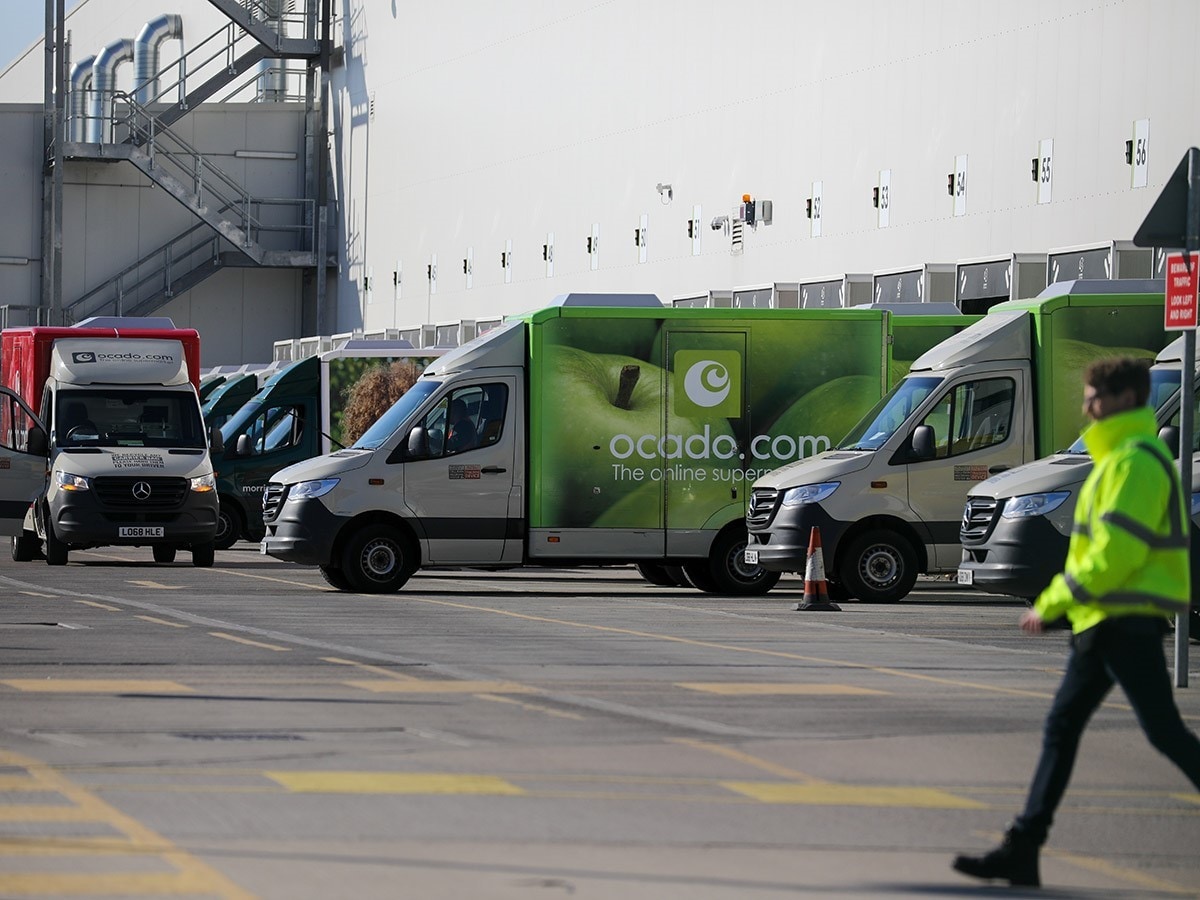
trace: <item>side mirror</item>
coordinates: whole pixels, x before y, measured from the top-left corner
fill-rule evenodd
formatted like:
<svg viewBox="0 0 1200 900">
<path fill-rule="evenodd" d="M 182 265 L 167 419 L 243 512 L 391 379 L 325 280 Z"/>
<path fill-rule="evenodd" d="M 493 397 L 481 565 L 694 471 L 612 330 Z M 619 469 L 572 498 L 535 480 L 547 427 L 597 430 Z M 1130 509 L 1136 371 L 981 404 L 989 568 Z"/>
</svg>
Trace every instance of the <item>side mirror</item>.
<svg viewBox="0 0 1200 900">
<path fill-rule="evenodd" d="M 213 426 L 210 431 L 210 452 L 214 455 L 219 455 L 224 453 L 224 443 L 223 436 L 219 427 Z"/>
<path fill-rule="evenodd" d="M 27 437 L 27 452 L 33 455 L 42 456 L 47 456 L 49 450 L 47 433 L 44 429 L 38 426 L 34 426 L 30 428 Z"/>
<path fill-rule="evenodd" d="M 409 457 L 422 458 L 429 455 L 428 442 L 428 433 L 424 427 L 416 426 L 409 432 L 407 443 L 407 453 Z"/>
<path fill-rule="evenodd" d="M 1180 440 L 1180 430 L 1178 426 L 1169 425 L 1165 425 L 1158 431 L 1158 437 L 1166 444 L 1174 458 L 1178 458 L 1179 454 Z"/>
<path fill-rule="evenodd" d="M 235 446 L 235 451 L 237 456 L 246 456 L 250 455 L 252 447 L 250 435 L 242 434 L 238 436 Z"/>
<path fill-rule="evenodd" d="M 917 426 L 914 430 L 911 437 L 912 457 L 913 461 L 924 461 L 936 458 L 935 436 L 934 429 L 929 425 L 923 424 Z"/>
</svg>

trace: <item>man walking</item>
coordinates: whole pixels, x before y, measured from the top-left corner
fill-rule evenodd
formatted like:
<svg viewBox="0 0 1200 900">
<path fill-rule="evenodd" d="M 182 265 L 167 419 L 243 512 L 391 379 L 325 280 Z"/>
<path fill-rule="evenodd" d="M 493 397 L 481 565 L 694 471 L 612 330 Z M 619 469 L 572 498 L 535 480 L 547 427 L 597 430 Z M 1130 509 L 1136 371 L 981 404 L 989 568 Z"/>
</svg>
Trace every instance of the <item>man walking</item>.
<svg viewBox="0 0 1200 900">
<path fill-rule="evenodd" d="M 1154 412 L 1146 405 L 1149 393 L 1149 370 L 1143 361 L 1125 358 L 1097 361 L 1085 373 L 1084 413 L 1093 422 L 1082 435 L 1095 466 L 1080 490 L 1066 565 L 1020 620 L 1021 630 L 1038 635 L 1047 623 L 1066 615 L 1072 627 L 1072 649 L 1065 673 L 1046 720 L 1042 750 L 1023 812 L 1012 822 L 1000 847 L 980 857 L 957 856 L 952 867 L 965 875 L 1026 886 L 1040 885 L 1038 855 L 1069 780 L 1081 735 L 1090 717 L 1116 682 L 1122 687 L 1149 742 L 1176 764 L 1200 791 L 1200 741 L 1183 723 L 1175 704 L 1163 649 L 1168 616 L 1189 610 L 1189 511 L 1170 452 L 1157 436 Z"/>
</svg>

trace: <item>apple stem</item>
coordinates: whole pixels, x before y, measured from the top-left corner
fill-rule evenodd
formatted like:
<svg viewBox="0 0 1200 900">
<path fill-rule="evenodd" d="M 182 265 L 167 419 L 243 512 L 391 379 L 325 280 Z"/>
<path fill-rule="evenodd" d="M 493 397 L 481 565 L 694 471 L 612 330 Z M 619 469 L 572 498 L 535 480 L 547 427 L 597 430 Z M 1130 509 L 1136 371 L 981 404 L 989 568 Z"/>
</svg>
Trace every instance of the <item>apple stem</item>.
<svg viewBox="0 0 1200 900">
<path fill-rule="evenodd" d="M 640 377 L 640 366 L 634 365 L 624 365 L 620 372 L 618 392 L 614 401 L 615 406 L 622 409 L 630 409 L 634 389 Z"/>
</svg>

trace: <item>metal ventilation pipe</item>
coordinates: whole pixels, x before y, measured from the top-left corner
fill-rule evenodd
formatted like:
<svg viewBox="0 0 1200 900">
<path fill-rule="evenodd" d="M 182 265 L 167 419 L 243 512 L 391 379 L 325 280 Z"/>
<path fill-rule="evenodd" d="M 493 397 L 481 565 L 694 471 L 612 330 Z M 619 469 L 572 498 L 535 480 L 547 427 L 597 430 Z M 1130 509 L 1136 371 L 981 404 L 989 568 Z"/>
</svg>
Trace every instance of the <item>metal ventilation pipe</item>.
<svg viewBox="0 0 1200 900">
<path fill-rule="evenodd" d="M 286 100 L 287 92 L 287 74 L 286 61 L 282 59 L 270 59 L 264 62 L 264 72 L 260 79 L 260 95 L 265 102 L 281 102 Z M 267 0 L 260 7 L 266 25 L 280 38 L 286 38 L 286 24 L 283 17 L 292 11 L 293 4 L 288 0 Z"/>
<path fill-rule="evenodd" d="M 160 52 L 163 42 L 172 39 L 183 39 L 183 20 L 179 14 L 165 14 L 147 22 L 142 28 L 135 41 L 134 52 L 134 78 L 133 82 L 136 102 L 145 105 L 156 99 L 159 91 L 159 84 L 157 76 L 160 70 Z"/>
<path fill-rule="evenodd" d="M 103 143 L 111 121 L 106 116 L 107 108 L 116 89 L 116 74 L 118 66 L 133 59 L 134 43 L 131 39 L 125 38 L 113 42 L 104 47 L 96 57 L 92 69 L 92 86 L 91 111 L 88 122 L 87 141 L 93 143 Z"/>
<path fill-rule="evenodd" d="M 96 56 L 88 56 L 77 61 L 72 67 L 69 78 L 69 114 L 68 139 L 76 143 L 86 140 L 91 87 L 93 78 L 92 67 Z"/>
</svg>

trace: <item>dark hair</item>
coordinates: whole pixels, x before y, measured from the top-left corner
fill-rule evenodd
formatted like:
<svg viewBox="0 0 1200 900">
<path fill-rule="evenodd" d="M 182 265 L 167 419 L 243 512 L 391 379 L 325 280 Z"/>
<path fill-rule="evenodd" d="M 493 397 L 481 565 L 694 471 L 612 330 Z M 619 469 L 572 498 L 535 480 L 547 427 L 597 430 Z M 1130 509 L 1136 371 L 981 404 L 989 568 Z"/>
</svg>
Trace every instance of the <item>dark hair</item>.
<svg viewBox="0 0 1200 900">
<path fill-rule="evenodd" d="M 1119 395 L 1131 389 L 1134 393 L 1137 406 L 1144 406 L 1148 401 L 1150 389 L 1149 361 L 1127 357 L 1120 357 L 1098 360 L 1089 365 L 1084 376 L 1084 382 L 1100 394 L 1109 395 Z"/>
</svg>

